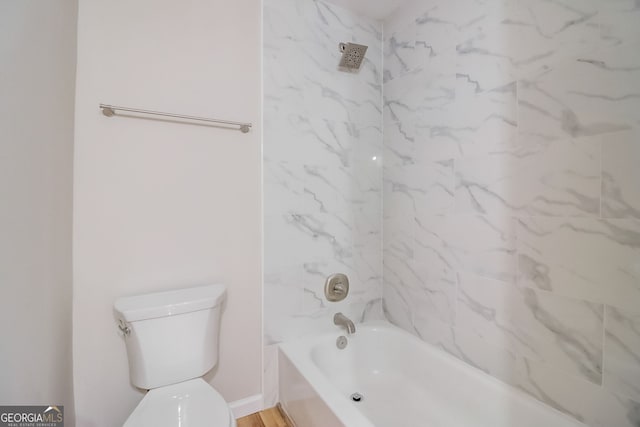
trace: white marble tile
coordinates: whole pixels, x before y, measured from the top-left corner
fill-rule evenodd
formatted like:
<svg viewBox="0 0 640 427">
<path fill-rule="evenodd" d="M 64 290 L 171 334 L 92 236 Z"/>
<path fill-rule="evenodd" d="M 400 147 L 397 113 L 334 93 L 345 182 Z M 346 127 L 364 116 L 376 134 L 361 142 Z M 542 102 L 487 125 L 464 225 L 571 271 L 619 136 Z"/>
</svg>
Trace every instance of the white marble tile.
<svg viewBox="0 0 640 427">
<path fill-rule="evenodd" d="M 454 127 L 452 124 L 453 120 L 449 120 L 445 118 L 445 114 L 437 114 L 429 115 L 430 120 L 422 120 L 413 126 L 413 136 L 415 143 L 414 147 L 413 160 L 415 164 L 425 164 L 429 162 L 438 162 L 447 161 L 458 158 L 462 155 L 466 146 L 465 142 L 461 139 L 458 133 L 459 128 Z M 400 125 L 404 126 L 404 122 Z"/>
<path fill-rule="evenodd" d="M 289 341 L 311 334 L 328 332 L 337 330 L 332 321 L 333 314 L 340 311 L 356 322 L 381 318 L 381 265 L 376 264 L 375 255 L 373 262 L 364 267 L 357 261 L 366 258 L 367 253 L 360 253 L 360 249 L 356 244 L 348 248 L 353 251 L 353 256 L 340 257 L 321 255 L 319 251 L 306 250 L 301 257 L 319 260 L 283 267 L 284 272 L 279 275 L 272 274 L 268 276 L 276 279 L 277 285 L 265 284 L 265 326 L 267 339 L 271 342 Z M 326 277 L 337 272 L 346 273 L 350 281 L 349 295 L 344 301 L 333 303 L 326 300 L 324 296 L 324 285 Z M 289 277 L 296 280 L 283 290 L 289 290 L 298 294 L 294 307 L 277 299 L 279 290 Z M 289 257 L 294 257 L 294 251 L 300 251 L 299 245 L 288 252 Z M 292 271 L 299 274 L 291 275 Z"/>
<path fill-rule="evenodd" d="M 441 3 L 428 9 L 423 16 L 417 18 L 418 34 L 427 31 L 427 37 L 418 36 L 418 40 L 425 39 L 435 39 L 430 45 L 437 45 L 441 40 L 454 41 L 458 60 L 457 73 L 465 76 L 476 84 L 479 91 L 487 90 L 507 84 L 517 77 L 528 76 L 549 68 L 556 62 L 564 57 L 576 54 L 592 47 L 599 39 L 599 31 L 596 6 L 592 1 L 578 0 L 569 0 L 554 2 L 538 0 L 504 1 L 491 1 L 458 0 Z M 440 50 L 449 48 L 445 43 Z"/>
<path fill-rule="evenodd" d="M 371 214 L 376 213 L 376 215 L 381 216 L 382 201 L 382 187 L 383 159 L 384 155 L 383 148 L 383 135 L 381 125 L 376 125 L 356 127 L 356 135 L 355 146 L 353 150 L 354 158 L 352 162 L 352 170 L 357 182 L 358 187 L 363 194 L 361 198 L 370 203 L 363 206 L 370 210 L 362 213 Z"/>
<path fill-rule="evenodd" d="M 402 230 L 397 230 L 395 239 L 385 244 L 383 251 L 384 255 L 383 260 L 383 274 L 385 285 L 392 286 L 401 289 L 418 288 L 419 275 L 413 268 L 413 242 L 410 235 L 406 232 Z"/>
<path fill-rule="evenodd" d="M 498 282 L 463 273 L 458 275 L 457 313 L 456 325 L 462 329 L 468 329 L 475 332 L 490 344 L 508 349 L 531 360 L 536 360 L 583 378 L 599 385 L 602 380 L 602 353 L 603 305 L 557 296 L 544 292 L 539 292 L 529 288 L 520 288 L 511 283 Z"/>
<path fill-rule="evenodd" d="M 394 307 L 390 302 L 385 311 L 393 318 L 402 318 L 402 314 L 396 310 L 408 310 L 412 319 L 420 313 L 429 313 L 429 316 L 451 325 L 455 316 L 455 280 L 452 274 L 447 277 L 432 277 L 422 274 L 416 267 L 415 263 L 404 263 L 389 256 L 385 261 L 385 298 L 390 294 L 391 299 L 397 301 Z"/>
<path fill-rule="evenodd" d="M 391 122 L 385 125 L 383 138 L 384 144 L 384 170 L 389 171 L 411 165 L 416 163 L 415 154 L 415 126 L 412 122 L 395 121 L 397 122 Z"/>
<path fill-rule="evenodd" d="M 431 2 L 432 4 L 426 6 L 426 10 L 415 19 L 416 31 L 416 55 L 420 64 L 425 67 L 442 58 L 454 58 L 456 45 L 459 43 L 459 30 L 452 18 L 452 12 L 445 2 Z"/>
<path fill-rule="evenodd" d="M 640 43 L 640 27 L 638 23 L 640 19 L 640 6 L 636 0 L 601 0 L 598 4 L 600 12 L 601 30 L 602 36 L 606 41 L 618 44 L 627 44 Z"/>
<path fill-rule="evenodd" d="M 359 70 L 354 73 L 358 75 L 366 82 L 371 85 L 374 85 L 382 90 L 383 76 L 383 60 L 382 35 L 378 33 L 376 37 L 380 36 L 380 39 L 366 39 L 364 40 L 358 37 L 354 37 L 353 41 L 360 44 L 365 43 L 368 47 L 364 60 Z M 379 31 L 379 23 L 377 23 Z"/>
<path fill-rule="evenodd" d="M 413 317 L 410 329 L 407 330 L 417 336 L 424 341 L 441 349 L 448 353 L 460 358 L 461 353 L 455 340 L 455 332 L 450 323 L 444 322 L 437 318 L 431 315 L 430 311 L 425 311 L 412 312 Z"/>
<path fill-rule="evenodd" d="M 306 4 L 305 25 L 316 28 L 317 33 L 311 38 L 316 39 L 327 39 L 333 41 L 339 35 L 346 37 L 343 41 L 353 41 L 366 44 L 381 49 L 382 32 L 382 28 L 379 22 L 373 19 L 354 13 L 348 9 L 328 2 L 314 0 L 303 2 Z"/>
<path fill-rule="evenodd" d="M 372 233 L 361 238 L 354 237 L 354 253 L 353 272 L 350 279 L 355 285 L 353 289 L 353 295 L 358 295 L 361 293 L 366 297 L 377 298 L 381 298 L 382 270 L 382 265 L 383 261 L 382 254 L 382 240 L 379 231 L 382 224 L 377 224 L 376 234 Z"/>
<path fill-rule="evenodd" d="M 359 74 L 340 72 L 333 70 L 323 70 L 317 69 L 315 63 L 326 60 L 319 58 L 300 64 L 304 74 L 304 80 L 301 87 L 304 99 L 303 104 L 303 110 L 310 117 L 363 124 L 379 124 L 378 117 L 381 112 L 380 101 L 381 86 L 361 80 Z M 330 60 L 337 63 L 338 59 Z"/>
<path fill-rule="evenodd" d="M 354 162 L 354 150 L 357 137 L 357 126 L 349 123 L 324 119 L 318 119 L 296 114 L 279 114 L 265 111 L 265 139 L 264 155 L 268 160 L 295 162 L 303 164 L 323 164 L 348 167 Z"/>
<path fill-rule="evenodd" d="M 376 295 L 369 298 L 355 298 L 349 297 L 345 300 L 340 302 L 326 302 L 324 306 L 318 306 L 312 297 L 309 300 L 305 312 L 296 317 L 296 321 L 301 328 L 295 336 L 295 338 L 330 332 L 335 332 L 337 336 L 346 332 L 344 328 L 333 324 L 333 318 L 334 314 L 340 312 L 352 320 L 355 324 L 357 329 L 358 324 L 370 318 L 375 319 L 380 315 L 375 312 L 379 309 L 381 295 Z"/>
<path fill-rule="evenodd" d="M 500 380 L 509 384 L 514 384 L 518 377 L 519 367 L 523 358 L 511 349 L 489 343 L 473 330 L 456 327 L 452 329 L 453 337 L 454 351 L 448 351 L 465 362 Z"/>
<path fill-rule="evenodd" d="M 405 0 L 400 7 L 397 8 L 384 18 L 383 22 L 383 27 L 385 35 L 391 34 L 402 29 L 415 22 L 416 17 L 422 15 L 427 8 L 435 6 L 434 5 L 438 3 L 438 0 Z"/>
<path fill-rule="evenodd" d="M 414 254 L 414 245 L 413 218 L 403 217 L 397 218 L 385 217 L 383 221 L 383 244 L 382 248 L 383 252 L 383 261 L 390 256 L 406 260 L 413 258 Z M 392 252 L 389 254 L 386 252 Z"/>
<path fill-rule="evenodd" d="M 518 78 L 531 78 L 543 71 L 554 69 L 557 63 L 583 53 L 592 51 L 600 45 L 599 21 L 597 0 L 561 0 L 557 1 L 535 0 L 524 0 L 514 3 L 518 5 L 509 18 L 510 29 L 509 38 L 512 44 L 511 57 Z"/>
<path fill-rule="evenodd" d="M 410 262 L 412 266 L 419 266 L 419 270 L 416 270 L 421 274 L 427 274 L 431 277 L 448 277 L 459 268 L 461 268 L 461 261 L 456 255 L 454 247 L 450 245 L 449 237 L 447 233 L 450 231 L 449 227 L 441 227 L 449 222 L 446 217 L 438 215 L 434 215 L 426 218 L 420 218 L 413 221 L 420 221 L 417 223 L 412 222 L 413 226 L 409 231 L 411 239 L 410 246 L 413 255 L 413 259 Z M 453 277 L 449 280 L 453 281 Z"/>
<path fill-rule="evenodd" d="M 379 298 L 373 299 L 367 302 L 363 310 L 361 319 L 363 322 L 374 321 L 387 321 L 384 311 L 383 304 L 382 287 L 380 287 L 381 294 Z"/>
<path fill-rule="evenodd" d="M 316 241 L 319 237 L 325 243 L 315 246 L 305 250 L 299 255 L 293 253 L 300 251 L 301 245 L 292 246 L 288 254 L 290 258 L 299 257 L 318 260 L 304 263 L 306 275 L 296 286 L 303 288 L 303 298 L 300 311 L 296 316 L 296 324 L 305 326 L 303 331 L 327 331 L 332 326 L 331 317 L 336 311 L 342 311 L 348 316 L 361 320 L 368 314 L 375 315 L 376 305 L 381 297 L 381 259 L 379 249 L 381 245 L 379 233 L 360 233 L 356 225 L 358 219 L 349 219 L 317 214 L 299 217 L 297 227 L 307 235 L 307 240 Z M 331 303 L 324 298 L 324 285 L 326 277 L 337 272 L 346 274 L 350 281 L 349 296 L 343 302 Z M 379 223 L 375 228 L 379 230 Z M 327 242 L 331 248 L 327 247 Z"/>
<path fill-rule="evenodd" d="M 266 143 L 264 149 L 265 168 L 264 172 L 265 198 L 265 214 L 270 215 L 290 211 L 301 213 L 312 213 L 319 212 L 344 214 L 354 211 L 366 216 L 376 210 L 380 210 L 382 193 L 381 184 L 381 130 L 375 126 L 359 127 L 353 124 L 317 119 L 308 119 L 294 114 L 283 117 L 269 112 L 269 123 L 265 129 L 265 138 L 273 143 Z"/>
<path fill-rule="evenodd" d="M 419 118 L 422 119 L 424 116 L 431 115 L 435 112 L 446 111 L 455 103 L 455 98 L 456 82 L 455 73 L 445 67 L 444 69 L 425 69 L 416 73 L 416 79 L 413 91 L 418 103 L 416 109 Z"/>
<path fill-rule="evenodd" d="M 264 187 L 264 193 L 269 195 L 269 199 L 264 201 L 264 214 L 270 216 L 282 214 L 285 209 L 291 209 L 298 212 L 307 212 L 314 209 L 323 209 L 323 202 L 316 199 L 313 194 L 306 190 L 305 184 L 301 175 L 300 177 L 300 166 L 296 164 L 285 161 L 276 161 L 265 158 L 263 163 Z"/>
<path fill-rule="evenodd" d="M 385 230 L 385 236 L 389 236 L 384 243 L 383 269 L 385 288 L 389 287 L 392 298 L 407 309 L 414 315 L 421 312 L 428 312 L 431 316 L 449 324 L 453 322 L 455 314 L 455 291 L 456 285 L 455 274 L 449 269 L 437 264 L 436 257 L 423 257 L 424 252 L 418 250 L 411 222 L 403 221 L 384 221 L 391 230 Z M 386 308 L 394 316 L 395 308 Z"/>
<path fill-rule="evenodd" d="M 390 81 L 384 85 L 383 102 L 384 107 L 383 112 L 383 122 L 385 127 L 395 122 L 414 122 L 418 114 L 418 110 L 421 106 L 421 98 L 420 93 L 416 89 L 420 84 L 420 80 L 422 76 L 420 72 L 415 70 L 411 72 Z"/>
<path fill-rule="evenodd" d="M 384 201 L 383 212 L 383 220 L 385 223 L 389 221 L 406 226 L 413 224 L 414 218 L 414 212 L 411 200 L 402 193 L 394 191 L 393 183 L 390 181 L 385 181 L 383 185 L 383 197 Z M 384 239 L 386 241 L 389 236 L 386 229 L 383 230 Z M 385 226 L 383 223 L 383 229 Z"/>
<path fill-rule="evenodd" d="M 555 141 L 551 143 L 524 144 L 511 152 L 502 152 L 475 157 L 466 157 L 456 161 L 456 211 L 463 213 L 474 212 L 480 213 L 505 212 L 517 215 L 576 216 L 598 216 L 600 211 L 600 167 L 601 161 L 600 138 L 584 138 L 578 141 Z"/>
<path fill-rule="evenodd" d="M 604 385 L 607 389 L 640 402 L 640 305 L 635 311 L 621 310 L 607 305 L 605 311 L 605 344 Z"/>
<path fill-rule="evenodd" d="M 298 282 L 289 281 L 285 285 L 281 279 L 284 274 L 280 275 L 276 274 L 272 274 L 265 278 L 264 289 L 264 336 L 266 345 L 270 345 L 289 340 L 295 332 L 296 328 L 296 316 L 300 311 L 303 300 L 303 289 L 294 285 Z M 295 266 L 292 265 L 287 271 L 295 271 Z M 296 276 L 295 274 L 288 274 L 287 277 Z"/>
<path fill-rule="evenodd" d="M 409 332 L 416 334 L 412 319 L 413 315 L 405 295 L 401 292 L 403 288 L 396 285 L 396 282 L 392 280 L 388 280 L 388 274 L 385 273 L 384 277 L 383 294 L 383 310 L 386 319 L 395 325 Z"/>
<path fill-rule="evenodd" d="M 627 427 L 638 426 L 640 403 L 619 395 L 608 392 L 600 386 L 542 363 L 529 360 L 506 348 L 489 343 L 476 333 L 470 330 L 449 325 L 431 316 L 427 310 L 414 313 L 407 311 L 395 296 L 385 288 L 385 305 L 388 317 L 391 312 L 397 317 L 389 317 L 395 323 L 429 343 L 442 349 L 469 364 L 523 390 L 543 402 L 591 426 L 598 427 L 608 427 L 617 426 Z"/>
<path fill-rule="evenodd" d="M 309 78 L 306 83 L 304 94 L 306 109 L 312 117 L 326 118 L 336 121 L 343 121 L 368 125 L 377 125 L 379 121 L 379 114 L 381 113 L 380 100 L 381 87 L 369 84 L 358 79 L 358 75 L 345 73 L 341 76 L 337 77 L 334 72 L 329 72 L 313 80 Z M 329 85 L 325 83 L 332 80 L 337 81 L 335 85 Z"/>
<path fill-rule="evenodd" d="M 516 272 L 515 232 L 516 226 L 513 218 L 499 214 L 494 215 L 456 215 L 449 218 L 448 233 L 447 240 L 461 266 L 457 271 L 465 271 L 486 277 L 504 281 L 512 281 Z"/>
<path fill-rule="evenodd" d="M 380 319 L 380 309 L 381 299 L 379 296 L 368 300 L 360 299 L 350 299 L 336 303 L 325 302 L 321 307 L 311 294 L 305 302 L 305 310 L 295 315 L 283 329 L 287 332 L 284 342 L 300 339 L 306 337 L 328 333 L 335 333 L 336 337 L 340 335 L 344 335 L 346 331 L 343 327 L 335 325 L 333 321 L 334 314 L 340 312 L 352 320 L 355 324 L 357 329 L 359 323 L 369 319 L 376 320 Z"/>
<path fill-rule="evenodd" d="M 559 371 L 526 359 L 519 373 L 520 377 L 515 385 L 545 403 L 579 420 L 592 427 L 637 427 L 640 423 L 640 403 L 610 392 L 604 388 Z"/>
<path fill-rule="evenodd" d="M 313 40 L 318 39 L 329 38 L 330 34 L 326 34 L 326 30 L 331 29 L 339 33 L 346 32 L 349 28 L 353 21 L 351 14 L 346 14 L 340 17 L 340 12 L 345 10 L 336 4 L 315 0 L 301 2 L 303 25 L 313 33 Z"/>
<path fill-rule="evenodd" d="M 416 34 L 415 23 L 411 22 L 406 27 L 396 31 L 385 38 L 383 52 L 384 50 L 384 67 L 383 80 L 385 83 L 405 74 L 417 67 L 417 59 L 415 49 L 415 42 Z"/>
<path fill-rule="evenodd" d="M 321 2 L 311 0 L 297 3 L 272 1 L 265 4 L 265 53 L 264 57 L 265 79 L 264 87 L 266 104 L 265 109 L 301 114 L 312 117 L 367 124 L 379 124 L 381 84 L 381 27 L 374 21 L 355 17 L 342 8 Z M 341 54 L 338 43 L 354 41 L 371 46 L 371 51 L 361 72 L 355 73 L 338 72 L 338 65 Z"/>
<path fill-rule="evenodd" d="M 452 284 L 442 284 L 436 287 L 432 286 L 424 288 L 414 287 L 406 279 L 401 277 L 409 271 L 406 267 L 404 273 L 402 267 L 398 268 L 401 263 L 391 260 L 385 267 L 385 285 L 383 289 L 383 302 L 384 314 L 389 321 L 419 337 L 425 341 L 452 352 L 454 348 L 451 326 L 455 308 L 454 303 Z"/>
<path fill-rule="evenodd" d="M 400 33 L 415 24 L 414 56 L 417 69 L 406 68 L 384 84 L 383 300 L 386 317 L 427 342 L 569 414 L 595 427 L 640 426 L 640 407 L 633 381 L 637 372 L 628 365 L 637 355 L 632 310 L 640 305 L 640 247 L 639 198 L 637 192 L 635 128 L 640 127 L 640 41 L 635 16 L 640 10 L 635 0 L 413 0 L 385 21 L 385 34 Z M 446 169 L 433 168 L 452 163 L 455 179 L 453 210 L 443 197 L 427 199 L 430 182 L 443 186 Z M 603 322 L 604 304 L 618 307 L 619 324 Z M 604 332 L 623 338 L 619 344 L 610 335 L 603 345 Z M 452 306 L 447 290 L 458 290 Z M 412 40 L 408 30 L 399 39 Z M 416 203 L 422 196 L 425 201 L 421 210 Z M 614 356 L 608 365 L 608 348 Z"/>
<path fill-rule="evenodd" d="M 364 314 L 375 316 L 380 312 L 382 262 L 379 248 L 381 244 L 382 194 L 381 158 L 382 154 L 381 104 L 382 78 L 382 29 L 380 23 L 357 16 L 342 8 L 319 1 L 290 1 L 270 0 L 265 5 L 264 107 L 265 275 L 265 334 L 269 343 L 294 339 L 310 331 L 333 330 L 331 307 L 324 299 L 322 288 L 327 274 L 344 271 L 352 279 L 352 291 L 341 309 L 360 319 Z M 340 54 L 339 42 L 354 42 L 370 46 L 364 62 L 359 72 L 347 73 L 337 70 Z"/>
<path fill-rule="evenodd" d="M 424 114 L 414 126 L 415 137 L 418 142 L 416 155 L 439 160 L 507 151 L 512 150 L 517 141 L 517 87 L 515 83 L 477 94 L 474 85 L 469 83 L 466 78 L 458 76 L 455 83 L 455 101 L 445 105 L 441 108 Z M 421 145 L 422 140 L 429 144 Z"/>
<path fill-rule="evenodd" d="M 602 149 L 602 216 L 606 218 L 633 218 L 640 219 L 640 170 L 638 166 L 640 159 L 640 131 L 635 127 L 632 131 L 622 132 L 611 134 L 604 138 Z"/>
<path fill-rule="evenodd" d="M 386 169 L 385 183 L 389 186 L 387 196 L 396 203 L 404 206 L 408 205 L 413 215 L 420 217 L 431 214 L 445 213 L 453 208 L 453 161 L 432 162 L 410 165 L 399 168 L 392 168 Z M 403 198 L 407 200 L 397 200 Z"/>
<path fill-rule="evenodd" d="M 353 15 L 345 9 L 336 5 L 315 0 L 302 2 L 302 24 L 307 31 L 307 37 L 302 41 L 311 54 L 323 55 L 325 59 L 333 58 L 334 62 L 324 61 L 316 61 L 314 68 L 330 71 L 335 71 L 341 55 L 338 44 L 345 41 L 350 41 L 358 22 Z M 334 83 L 332 80 L 325 83 Z M 321 59 L 322 55 L 316 58 Z"/>
<path fill-rule="evenodd" d="M 413 122 L 420 118 L 448 108 L 455 100 L 455 74 L 451 71 L 439 72 L 431 70 L 414 70 L 385 84 L 384 93 L 384 122 L 385 126 L 398 121 L 407 122 Z"/>
<path fill-rule="evenodd" d="M 558 294 L 633 310 L 640 305 L 640 222 L 636 220 L 606 220 L 574 218 L 537 218 L 521 218 L 518 222 L 518 232 L 517 237 L 519 269 L 518 282 L 521 286 L 528 286 Z"/>
<path fill-rule="evenodd" d="M 458 107 L 456 121 L 457 132 L 461 143 L 466 145 L 464 151 L 466 155 L 503 151 L 511 147 L 516 139 L 517 113 L 517 86 L 515 82 L 511 82 L 484 92 L 478 93 L 474 84 L 470 83 L 465 76 L 459 76 L 456 80 L 456 103 Z"/>
<path fill-rule="evenodd" d="M 303 288 L 323 282 L 328 274 L 342 270 L 349 270 L 353 268 L 355 254 L 352 231 L 353 225 L 345 222 L 338 216 L 320 213 L 314 214 L 304 214 L 291 213 L 279 216 L 270 216 L 265 218 L 265 278 L 273 276 L 277 277 L 282 285 Z"/>
<path fill-rule="evenodd" d="M 445 2 L 435 2 L 425 5 L 424 13 L 417 16 L 418 33 L 427 37 L 420 37 L 425 40 L 428 36 L 443 47 L 455 46 L 483 32 L 486 27 L 500 21 L 501 12 L 506 2 L 495 0 L 491 1 L 481 0 L 453 0 Z"/>
<path fill-rule="evenodd" d="M 516 273 L 516 262 L 515 222 L 509 215 L 433 215 L 416 219 L 417 225 L 414 230 L 416 258 L 422 262 L 428 261 L 434 263 L 434 268 L 441 270 L 447 269 L 472 273 L 481 276 L 504 281 L 513 281 Z"/>
<path fill-rule="evenodd" d="M 546 36 L 559 35 L 562 37 L 570 37 L 570 33 L 577 30 L 582 23 L 588 22 L 597 16 L 598 8 L 598 0 L 559 0 L 555 1 L 535 0 L 523 0 L 522 4 L 541 33 Z"/>
<path fill-rule="evenodd" d="M 485 15 L 478 23 L 477 33 L 461 41 L 456 47 L 456 72 L 459 77 L 464 79 L 467 83 L 473 86 L 475 92 L 479 93 L 506 85 L 516 80 L 516 72 L 515 57 L 517 53 L 514 44 L 515 40 L 512 36 L 513 28 L 512 19 L 505 17 L 498 24 L 486 26 L 489 15 Z"/>
<path fill-rule="evenodd" d="M 639 120 L 640 110 L 640 52 L 624 45 L 603 49 L 585 54 L 577 59 L 568 59 L 551 70 L 531 80 L 521 80 L 519 88 L 519 127 L 521 134 L 547 140 L 573 138 L 606 134 L 628 129 Z"/>
</svg>

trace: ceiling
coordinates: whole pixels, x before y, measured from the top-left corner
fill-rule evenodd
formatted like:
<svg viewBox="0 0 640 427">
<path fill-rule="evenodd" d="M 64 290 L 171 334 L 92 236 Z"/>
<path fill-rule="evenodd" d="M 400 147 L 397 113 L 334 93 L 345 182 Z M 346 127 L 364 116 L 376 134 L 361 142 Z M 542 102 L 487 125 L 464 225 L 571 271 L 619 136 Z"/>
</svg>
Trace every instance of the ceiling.
<svg viewBox="0 0 640 427">
<path fill-rule="evenodd" d="M 388 16 L 406 0 L 326 0 L 329 2 L 343 7 L 358 13 L 374 19 L 381 20 Z"/>
</svg>

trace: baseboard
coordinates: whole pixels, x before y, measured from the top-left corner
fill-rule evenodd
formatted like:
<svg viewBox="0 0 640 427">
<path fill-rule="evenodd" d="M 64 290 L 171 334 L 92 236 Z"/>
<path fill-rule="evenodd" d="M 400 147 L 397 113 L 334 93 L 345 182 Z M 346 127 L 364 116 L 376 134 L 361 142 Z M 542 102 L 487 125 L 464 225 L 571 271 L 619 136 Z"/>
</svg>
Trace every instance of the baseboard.
<svg viewBox="0 0 640 427">
<path fill-rule="evenodd" d="M 297 427 L 295 422 L 292 420 L 287 412 L 284 408 L 283 406 L 279 401 L 276 406 L 285 419 L 289 426 L 293 427 Z"/>
<path fill-rule="evenodd" d="M 233 413 L 235 418 L 239 418 L 263 410 L 263 394 L 259 394 L 235 401 L 228 403 Z"/>
</svg>

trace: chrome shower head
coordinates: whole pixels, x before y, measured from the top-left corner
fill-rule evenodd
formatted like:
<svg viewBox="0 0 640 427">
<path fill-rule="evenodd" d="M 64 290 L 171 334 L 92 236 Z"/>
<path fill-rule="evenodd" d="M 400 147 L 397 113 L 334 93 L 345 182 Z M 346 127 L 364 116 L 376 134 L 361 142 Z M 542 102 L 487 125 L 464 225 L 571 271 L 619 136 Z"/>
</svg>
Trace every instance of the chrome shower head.
<svg viewBox="0 0 640 427">
<path fill-rule="evenodd" d="M 339 65 L 340 68 L 351 70 L 355 70 L 359 69 L 364 59 L 365 54 L 368 48 L 367 46 L 353 43 L 340 43 L 339 46 L 342 56 Z"/>
</svg>

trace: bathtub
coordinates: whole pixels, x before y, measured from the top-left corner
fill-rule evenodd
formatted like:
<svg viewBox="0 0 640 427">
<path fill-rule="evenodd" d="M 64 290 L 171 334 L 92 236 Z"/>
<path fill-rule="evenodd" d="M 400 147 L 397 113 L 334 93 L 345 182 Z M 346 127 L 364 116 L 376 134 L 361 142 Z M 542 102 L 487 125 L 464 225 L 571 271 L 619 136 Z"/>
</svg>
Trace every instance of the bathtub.
<svg viewBox="0 0 640 427">
<path fill-rule="evenodd" d="M 344 350 L 337 349 L 336 342 L 339 332 L 308 338 L 296 342 L 281 344 L 279 352 L 279 390 L 281 407 L 297 427 L 576 427 L 584 425 L 546 405 L 441 351 L 425 343 L 408 333 L 387 323 L 357 324 L 357 332 L 348 338 L 348 345 Z M 351 395 L 357 392 L 363 396 L 359 402 L 352 401 Z"/>
</svg>

